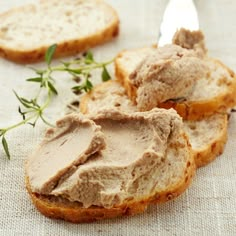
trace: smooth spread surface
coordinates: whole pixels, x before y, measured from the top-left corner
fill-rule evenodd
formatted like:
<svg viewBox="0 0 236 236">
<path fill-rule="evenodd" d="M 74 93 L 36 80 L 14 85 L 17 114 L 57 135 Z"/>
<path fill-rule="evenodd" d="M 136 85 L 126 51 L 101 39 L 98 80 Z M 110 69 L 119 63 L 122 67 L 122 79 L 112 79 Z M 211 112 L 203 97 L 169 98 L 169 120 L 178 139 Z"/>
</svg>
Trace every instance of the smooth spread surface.
<svg viewBox="0 0 236 236">
<path fill-rule="evenodd" d="M 57 169 L 47 182 L 54 184 L 53 188 L 49 188 L 47 193 L 43 185 L 42 188 L 35 188 L 35 181 L 31 181 L 34 191 L 41 194 L 44 193 L 55 196 L 61 196 L 73 202 L 74 201 L 82 203 L 84 207 L 89 207 L 93 205 L 110 208 L 115 205 L 119 205 L 131 199 L 139 200 L 155 194 L 157 190 L 164 190 L 176 182 L 180 181 L 183 177 L 186 166 L 186 161 L 191 154 L 187 143 L 183 136 L 183 127 L 181 119 L 174 110 L 156 109 L 150 112 L 129 114 L 119 112 L 114 110 L 104 110 L 91 118 L 97 125 L 101 126 L 101 130 L 105 137 L 105 148 L 102 150 L 97 148 L 97 152 L 89 153 L 87 158 L 75 165 L 73 171 L 67 169 L 63 176 L 55 184 L 55 178 L 59 177 L 61 170 L 67 168 L 62 164 Z M 69 140 L 67 142 L 70 148 L 75 151 L 81 152 L 80 147 Z M 33 162 L 38 159 L 43 157 L 37 152 L 29 159 Z M 59 158 L 70 159 L 71 153 L 62 153 Z M 38 172 L 33 174 L 36 178 L 43 177 L 44 181 L 48 176 L 44 177 L 42 172 Z M 177 146 L 181 146 L 180 150 L 168 147 L 171 143 Z M 176 161 L 172 163 L 173 154 L 167 154 L 174 149 Z M 52 159 L 51 163 L 46 163 L 47 167 L 57 162 L 56 157 Z M 78 140 L 80 133 L 84 130 L 76 130 Z M 38 165 L 40 169 L 44 169 L 44 164 L 40 163 Z M 44 149 L 48 146 L 43 143 L 40 149 Z M 175 170 L 170 170 L 168 162 L 172 165 Z M 174 177 L 170 177 L 172 171 L 176 172 Z M 32 179 L 32 171 L 27 174 Z M 30 161 L 27 169 L 31 168 Z"/>
<path fill-rule="evenodd" d="M 220 93 L 225 93 L 228 89 L 230 85 L 235 83 L 234 73 L 225 67 L 222 63 L 215 59 L 205 56 L 204 59 L 204 65 L 208 68 L 206 74 L 196 80 L 193 89 L 189 93 L 185 95 L 185 99 L 189 101 L 199 101 L 208 99 L 210 100 L 216 97 Z M 135 69 L 142 61 L 154 49 L 150 47 L 139 49 L 135 50 L 137 51 L 132 50 L 124 52 L 123 57 L 118 58 L 119 66 L 123 68 L 127 75 L 131 75 Z M 156 93 L 154 96 L 158 96 Z"/>
<path fill-rule="evenodd" d="M 129 76 L 130 82 L 137 87 L 137 105 L 140 110 L 148 110 L 158 106 L 159 103 L 172 99 L 186 97 L 192 90 L 197 80 L 205 75 L 207 71 L 203 61 L 198 56 L 195 51 L 185 49 L 177 45 L 166 45 L 166 46 L 155 49 L 149 54 L 144 59 Z"/>
<path fill-rule="evenodd" d="M 100 130 L 100 127 L 96 126 L 94 122 L 77 115 L 76 117 L 72 115 L 64 118 L 57 123 L 57 128 L 48 130 L 45 139 L 30 157 L 27 163 L 27 172 L 29 176 L 29 180 L 32 187 L 32 191 L 39 192 L 45 194 L 49 193 L 58 183 L 62 179 L 69 173 L 73 172 L 77 165 L 84 163 L 90 155 L 104 148 L 104 137 Z"/>
<path fill-rule="evenodd" d="M 226 130 L 227 127 L 226 114 L 219 113 L 204 119 L 195 121 L 190 121 L 184 120 L 184 129 L 188 138 L 194 153 L 195 153 L 196 163 L 198 167 L 203 165 L 200 163 L 208 163 L 222 152 L 225 140 Z M 88 99 L 83 99 L 81 102 L 81 108 L 88 113 L 95 112 L 99 112 L 100 107 L 98 106 L 100 99 L 104 105 L 106 103 L 112 105 L 108 102 L 120 97 L 116 95 L 120 89 L 121 85 L 116 81 L 109 81 L 109 82 L 96 86 L 93 91 L 93 95 L 89 96 L 88 95 L 84 96 Z M 120 106 L 116 107 L 113 103 L 113 109 L 117 109 L 122 110 L 127 112 L 138 111 L 137 107 L 132 103 L 124 92 L 122 101 L 120 101 Z M 209 153 L 203 152 L 207 150 L 212 154 L 209 158 Z M 111 86 L 113 93 L 108 92 Z M 87 109 L 87 108 L 92 106 L 93 110 Z M 94 101 L 95 96 L 98 100 Z M 121 103 L 125 100 L 124 104 Z M 100 97 L 100 93 L 102 96 Z M 126 105 L 129 104 L 129 106 Z"/>
</svg>

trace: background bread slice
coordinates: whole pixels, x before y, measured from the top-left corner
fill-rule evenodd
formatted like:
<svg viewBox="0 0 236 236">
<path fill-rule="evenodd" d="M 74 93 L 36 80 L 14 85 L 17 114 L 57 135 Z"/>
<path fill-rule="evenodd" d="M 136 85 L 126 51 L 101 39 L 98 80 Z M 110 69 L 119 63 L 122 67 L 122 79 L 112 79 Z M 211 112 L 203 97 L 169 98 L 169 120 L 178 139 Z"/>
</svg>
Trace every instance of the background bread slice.
<svg viewBox="0 0 236 236">
<path fill-rule="evenodd" d="M 91 113 L 96 113 L 100 110 L 106 108 L 110 108 L 128 112 L 133 111 L 137 111 L 137 108 L 133 102 L 127 97 L 125 89 L 121 85 L 119 81 L 115 80 L 110 80 L 108 81 L 100 84 L 96 86 L 88 93 L 81 97 L 80 102 L 80 111 L 85 114 L 88 113 L 93 114 Z"/>
<path fill-rule="evenodd" d="M 211 71 L 208 77 L 199 79 L 196 84 L 192 92 L 184 101 L 179 100 L 179 101 L 170 100 L 160 104 L 159 106 L 163 108 L 173 108 L 185 119 L 194 120 L 198 120 L 205 117 L 209 116 L 217 112 L 225 112 L 236 105 L 236 77 L 233 71 L 228 68 L 222 63 L 218 60 L 211 58 L 207 57 L 205 60 Z M 129 76 L 135 68 L 148 54 L 152 49 L 151 47 L 132 50 L 127 50 L 122 52 L 116 57 L 115 64 L 115 70 L 117 78 L 125 88 L 130 99 L 134 102 L 136 101 L 136 88 L 132 84 L 129 78 Z"/>
<path fill-rule="evenodd" d="M 228 115 L 220 113 L 215 114 L 202 120 L 194 121 L 189 121 L 185 120 L 184 123 L 185 132 L 189 138 L 194 154 L 195 161 L 198 168 L 199 167 L 204 166 L 212 161 L 218 156 L 223 153 L 223 152 L 227 139 Z"/>
<path fill-rule="evenodd" d="M 117 14 L 113 8 L 101 0 L 59 0 L 42 0 L 38 5 L 27 5 L 10 10 L 0 15 L 0 55 L 10 60 L 22 63 L 27 63 L 42 60 L 48 47 L 55 43 L 58 45 L 55 55 L 56 57 L 70 55 L 86 50 L 94 46 L 105 42 L 118 35 L 119 29 L 119 20 Z"/>
<path fill-rule="evenodd" d="M 218 156 L 223 153 L 224 148 L 227 140 L 227 133 L 228 121 L 227 114 L 221 113 L 217 113 L 203 119 L 192 121 L 184 120 L 184 125 L 185 131 L 188 137 L 193 150 L 195 161 L 198 168 L 207 164 L 213 160 Z M 101 109 L 105 107 L 110 108 L 115 108 L 119 110 L 131 112 L 133 111 L 137 111 L 137 107 L 135 105 L 128 97 L 125 90 L 121 85 L 119 81 L 112 80 L 96 86 L 90 93 L 85 95 L 81 98 L 80 109 L 82 113 L 96 113 Z"/>
</svg>

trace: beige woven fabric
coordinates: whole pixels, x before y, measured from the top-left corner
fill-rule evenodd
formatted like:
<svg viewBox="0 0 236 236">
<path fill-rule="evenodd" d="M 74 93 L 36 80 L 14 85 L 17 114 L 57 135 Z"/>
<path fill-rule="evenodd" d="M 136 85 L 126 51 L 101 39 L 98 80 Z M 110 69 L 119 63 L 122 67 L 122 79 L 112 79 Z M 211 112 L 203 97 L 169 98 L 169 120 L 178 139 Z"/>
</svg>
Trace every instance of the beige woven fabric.
<svg viewBox="0 0 236 236">
<path fill-rule="evenodd" d="M 7 136 L 12 156 L 12 161 L 7 161 L 1 147 L 0 152 L 0 235 L 32 235 L 36 236 L 47 235 L 64 235 L 68 236 L 77 235 L 103 235 L 107 236 L 124 235 L 160 235 L 166 236 L 170 235 L 187 236 L 197 235 L 230 236 L 236 236 L 236 114 L 232 114 L 230 121 L 228 142 L 224 154 L 208 166 L 198 170 L 197 175 L 188 191 L 174 201 L 158 206 L 151 206 L 145 213 L 132 217 L 127 217 L 87 224 L 76 225 L 61 221 L 48 219 L 36 211 L 29 198 L 24 187 L 24 161 L 41 138 L 41 135 L 45 128 L 44 124 L 40 124 L 34 129 L 28 126 L 11 132 Z M 114 56 L 122 49 L 139 47 L 152 44 L 156 42 L 161 19 L 167 0 L 106 0 L 117 9 L 121 20 L 121 30 L 119 38 L 111 43 L 93 50 L 97 59 L 108 59 Z M 199 10 L 201 28 L 205 33 L 207 45 L 212 56 L 219 58 L 236 71 L 236 22 L 235 17 L 236 1 L 232 0 L 197 0 L 196 3 Z M 29 96 L 37 90 L 24 81 L 34 73 L 26 66 L 17 65 L 0 58 L 0 126 L 3 127 L 20 119 L 17 110 L 18 103 L 13 94 L 12 89 L 25 96 Z M 62 105 L 67 103 L 71 99 L 72 95 L 69 90 L 72 84 L 68 78 L 62 76 L 57 85 L 60 94 L 59 98 L 54 102 L 54 106 L 49 109 L 48 116 L 52 121 L 63 115 Z M 0 0 L 0 12 L 13 6 L 34 1 L 26 0 Z M 35 65 L 41 67 L 44 63 Z"/>
</svg>

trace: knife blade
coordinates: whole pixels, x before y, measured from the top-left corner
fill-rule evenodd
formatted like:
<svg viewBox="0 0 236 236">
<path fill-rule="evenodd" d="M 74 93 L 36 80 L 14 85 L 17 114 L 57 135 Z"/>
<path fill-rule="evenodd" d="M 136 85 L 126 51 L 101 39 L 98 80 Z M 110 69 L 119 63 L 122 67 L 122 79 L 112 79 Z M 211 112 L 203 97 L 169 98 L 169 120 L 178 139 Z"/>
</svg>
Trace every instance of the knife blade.
<svg viewBox="0 0 236 236">
<path fill-rule="evenodd" d="M 158 46 L 163 46 L 172 42 L 172 38 L 177 29 L 184 28 L 191 30 L 198 30 L 199 28 L 199 23 L 197 11 L 193 0 L 169 0 L 169 1 L 165 10 L 160 28 L 159 38 L 158 42 Z"/>
</svg>

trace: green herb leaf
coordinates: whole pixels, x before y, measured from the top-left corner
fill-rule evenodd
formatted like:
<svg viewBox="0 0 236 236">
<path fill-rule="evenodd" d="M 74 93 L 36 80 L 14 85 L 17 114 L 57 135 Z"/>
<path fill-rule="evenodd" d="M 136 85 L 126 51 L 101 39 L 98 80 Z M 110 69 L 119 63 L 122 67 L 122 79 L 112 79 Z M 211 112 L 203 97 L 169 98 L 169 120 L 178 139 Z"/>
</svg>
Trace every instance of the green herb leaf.
<svg viewBox="0 0 236 236">
<path fill-rule="evenodd" d="M 2 145 L 7 156 L 10 161 L 10 155 L 7 141 L 6 140 L 4 135 L 2 138 Z"/>
<path fill-rule="evenodd" d="M 93 87 L 93 86 L 92 82 L 88 79 L 86 81 L 86 88 L 87 88 L 86 92 L 91 91 Z"/>
<path fill-rule="evenodd" d="M 57 95 L 58 93 L 56 89 L 52 83 L 50 82 L 48 82 L 48 85 L 50 89 L 53 93 Z"/>
<path fill-rule="evenodd" d="M 30 78 L 25 81 L 33 82 L 37 82 L 41 83 L 42 81 L 42 77 L 37 77 L 33 78 Z"/>
<path fill-rule="evenodd" d="M 26 98 L 19 97 L 17 93 L 13 90 L 14 93 L 17 98 L 22 105 L 27 108 L 31 108 L 30 103 L 31 102 L 25 99 Z"/>
<path fill-rule="evenodd" d="M 103 82 L 107 81 L 111 79 L 111 77 L 108 71 L 104 65 L 102 73 L 102 80 Z"/>
<path fill-rule="evenodd" d="M 26 123 L 30 125 L 34 128 L 36 124 L 36 122 L 32 123 L 30 122 Z"/>
<path fill-rule="evenodd" d="M 33 103 L 25 98 L 21 97 L 20 97 L 20 99 L 24 102 L 29 104 L 31 103 Z"/>
<path fill-rule="evenodd" d="M 40 108 L 40 106 L 37 102 L 37 101 L 36 97 L 35 99 L 32 99 L 28 102 L 34 106 L 32 107 L 39 108 Z"/>
<path fill-rule="evenodd" d="M 91 51 L 88 51 L 86 54 L 85 59 L 89 60 L 94 61 L 93 54 Z"/>
<path fill-rule="evenodd" d="M 82 85 L 78 85 L 80 86 L 76 86 L 72 87 L 73 92 L 75 93 L 79 93 L 79 95 L 82 91 L 83 89 L 84 91 L 84 86 Z"/>
<path fill-rule="evenodd" d="M 92 53 L 93 52 L 89 51 L 85 54 L 85 59 L 84 63 L 87 64 L 92 64 L 94 62 L 94 58 Z"/>
<path fill-rule="evenodd" d="M 45 57 L 45 61 L 46 61 L 48 65 L 50 65 L 54 54 L 57 46 L 58 45 L 54 44 L 50 46 L 46 52 Z"/>
<path fill-rule="evenodd" d="M 84 90 L 86 92 L 88 92 L 92 90 L 93 86 L 92 82 L 87 78 L 85 82 L 86 83 L 81 84 L 83 85 L 75 86 L 72 88 L 73 92 L 78 93 L 79 93 Z"/>
<path fill-rule="evenodd" d="M 76 75 L 78 74 L 81 74 L 82 72 L 82 70 L 80 69 L 76 69 L 66 68 L 65 71 L 69 71 L 68 72 Z"/>
<path fill-rule="evenodd" d="M 70 62 L 66 62 L 62 61 L 61 62 L 66 68 L 70 66 Z"/>
<path fill-rule="evenodd" d="M 72 88 L 73 93 L 77 95 L 78 95 L 82 94 L 83 88 L 82 86 L 76 86 Z"/>
<path fill-rule="evenodd" d="M 27 113 L 23 112 L 22 111 L 20 107 L 19 105 L 18 110 L 18 111 L 21 115 L 24 121 L 25 119 L 25 114 Z"/>
</svg>

